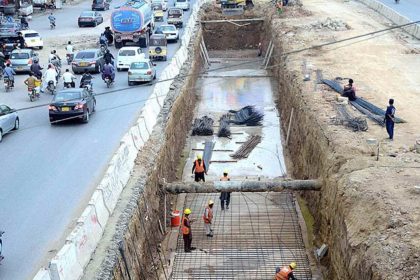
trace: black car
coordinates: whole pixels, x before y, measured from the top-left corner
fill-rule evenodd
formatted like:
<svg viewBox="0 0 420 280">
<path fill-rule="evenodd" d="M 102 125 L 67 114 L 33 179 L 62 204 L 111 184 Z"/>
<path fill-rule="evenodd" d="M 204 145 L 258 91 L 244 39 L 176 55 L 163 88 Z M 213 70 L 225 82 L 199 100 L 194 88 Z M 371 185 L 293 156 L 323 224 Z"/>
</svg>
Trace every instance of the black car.
<svg viewBox="0 0 420 280">
<path fill-rule="evenodd" d="M 105 0 L 93 0 L 92 5 L 92 11 L 103 10 L 101 11 L 109 10 L 110 6 L 109 2 Z"/>
<path fill-rule="evenodd" d="M 18 36 L 18 32 L 21 31 L 21 27 L 20 23 L 12 22 L 8 22 L 4 23 L 1 23 L 0 26 L 0 38 L 3 39 L 15 40 Z"/>
<path fill-rule="evenodd" d="M 78 19 L 78 25 L 79 27 L 86 26 L 91 26 L 95 27 L 100 24 L 104 22 L 103 17 L 99 12 L 91 11 L 85 11 L 81 13 Z"/>
<path fill-rule="evenodd" d="M 89 91 L 85 88 L 73 88 L 71 89 L 67 89 L 57 92 L 54 98 L 49 106 L 49 118 L 51 124 L 55 124 L 60 121 L 79 119 L 86 123 L 89 122 L 90 116 L 95 110 L 96 104 L 96 100 L 92 92 Z"/>
</svg>

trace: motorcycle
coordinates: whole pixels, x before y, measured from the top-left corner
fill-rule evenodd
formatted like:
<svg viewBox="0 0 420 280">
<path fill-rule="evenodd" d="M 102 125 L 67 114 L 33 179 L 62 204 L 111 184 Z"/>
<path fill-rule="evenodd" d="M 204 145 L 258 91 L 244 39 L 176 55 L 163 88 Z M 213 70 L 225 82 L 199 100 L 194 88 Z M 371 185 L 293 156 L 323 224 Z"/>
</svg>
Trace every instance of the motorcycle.
<svg viewBox="0 0 420 280">
<path fill-rule="evenodd" d="M 73 79 L 72 82 L 64 82 L 64 88 L 68 88 L 66 89 L 71 88 L 75 88 L 75 83 Z"/>
<path fill-rule="evenodd" d="M 110 88 L 113 83 L 113 82 L 110 76 L 108 75 L 104 77 L 104 81 L 106 84 L 108 89 L 109 88 Z"/>
<path fill-rule="evenodd" d="M 5 90 L 6 92 L 12 89 L 12 82 L 9 78 L 8 76 L 5 76 L 3 77 Z"/>
<path fill-rule="evenodd" d="M 55 21 L 50 21 L 50 28 L 51 30 L 55 29 L 56 26 Z"/>
<path fill-rule="evenodd" d="M 67 64 L 70 65 L 73 60 L 74 56 L 74 54 L 66 54 Z"/>
<path fill-rule="evenodd" d="M 33 88 L 28 87 L 28 95 L 30 99 L 31 102 L 35 101 L 35 100 L 40 98 L 40 94 L 39 93 L 35 87 Z"/>
<path fill-rule="evenodd" d="M 55 93 L 56 87 L 55 89 L 54 81 L 49 81 L 47 87 L 46 86 L 46 91 L 52 95 L 56 94 Z"/>
<path fill-rule="evenodd" d="M 2 238 L 1 238 L 4 233 L 5 233 L 4 231 L 0 231 L 0 264 L 1 262 L 4 258 L 2 254 L 2 244 L 3 246 L 2 242 Z"/>
<path fill-rule="evenodd" d="M 89 92 L 93 92 L 93 84 L 91 80 L 86 80 L 85 82 L 84 80 L 80 87 L 82 88 L 86 88 Z"/>
</svg>

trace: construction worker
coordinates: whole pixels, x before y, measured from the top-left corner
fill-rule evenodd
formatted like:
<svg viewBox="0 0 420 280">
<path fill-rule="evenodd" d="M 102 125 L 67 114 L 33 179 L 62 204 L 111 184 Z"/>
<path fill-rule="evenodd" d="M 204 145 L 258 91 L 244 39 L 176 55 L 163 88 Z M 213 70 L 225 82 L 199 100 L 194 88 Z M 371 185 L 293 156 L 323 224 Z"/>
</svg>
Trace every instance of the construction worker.
<svg viewBox="0 0 420 280">
<path fill-rule="evenodd" d="M 213 216 L 213 211 L 212 209 L 214 204 L 213 200 L 209 200 L 208 202 L 208 206 L 205 209 L 203 217 L 204 222 L 204 226 L 206 233 L 207 237 L 213 237 L 213 230 L 211 227 Z"/>
<path fill-rule="evenodd" d="M 195 182 L 199 182 L 201 179 L 204 183 L 205 181 L 204 173 L 205 174 L 207 175 L 207 170 L 204 162 L 201 155 L 197 155 L 197 160 L 195 160 L 192 169 L 192 173 L 195 174 Z"/>
<path fill-rule="evenodd" d="M 226 209 L 229 209 L 230 200 L 231 192 L 221 192 L 220 196 L 221 206 L 221 210 L 224 210 L 225 202 L 226 204 Z M 220 181 L 230 181 L 230 179 L 228 176 L 228 171 L 226 170 L 223 171 L 223 175 L 220 179 Z"/>
<path fill-rule="evenodd" d="M 296 267 L 296 263 L 294 262 L 293 262 L 288 265 L 290 266 L 286 266 L 280 269 L 278 266 L 276 270 L 276 275 L 274 279 L 275 280 L 298 280 L 294 277 L 293 272 L 293 271 Z"/>
<path fill-rule="evenodd" d="M 195 221 L 189 218 L 190 213 L 191 215 L 191 210 L 188 208 L 184 210 L 184 215 L 182 221 L 181 228 L 183 236 L 184 244 L 184 252 L 189 253 L 193 250 L 195 250 L 195 247 L 191 247 L 192 239 L 192 237 L 191 224 Z"/>
</svg>

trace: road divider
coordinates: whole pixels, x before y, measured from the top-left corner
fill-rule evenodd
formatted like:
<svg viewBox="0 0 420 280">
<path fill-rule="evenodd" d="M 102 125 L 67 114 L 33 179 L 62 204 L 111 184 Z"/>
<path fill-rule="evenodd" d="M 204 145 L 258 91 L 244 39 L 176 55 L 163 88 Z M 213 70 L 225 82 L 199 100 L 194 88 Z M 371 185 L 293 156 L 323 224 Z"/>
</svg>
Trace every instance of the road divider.
<svg viewBox="0 0 420 280">
<path fill-rule="evenodd" d="M 157 83 L 145 104 L 137 121 L 122 138 L 119 146 L 110 162 L 102 180 L 93 194 L 87 206 L 78 220 L 76 226 L 67 238 L 64 245 L 49 263 L 48 268 L 41 268 L 32 280 L 79 280 L 83 275 L 83 270 L 87 265 L 102 236 L 109 218 L 116 206 L 121 193 L 128 182 L 135 163 L 136 158 L 148 140 L 155 125 L 174 78 L 179 74 L 181 68 L 188 57 L 188 47 L 200 7 L 207 0 L 198 0 L 194 5 L 191 15 L 185 28 L 180 47 L 168 65 L 163 71 L 161 77 L 165 82 Z"/>
</svg>

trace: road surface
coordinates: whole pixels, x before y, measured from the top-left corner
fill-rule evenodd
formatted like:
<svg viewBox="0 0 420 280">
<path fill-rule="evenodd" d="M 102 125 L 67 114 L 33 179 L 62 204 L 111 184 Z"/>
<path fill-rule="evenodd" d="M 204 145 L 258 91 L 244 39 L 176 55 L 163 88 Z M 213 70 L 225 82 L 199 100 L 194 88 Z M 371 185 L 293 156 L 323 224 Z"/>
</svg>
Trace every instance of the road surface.
<svg viewBox="0 0 420 280">
<path fill-rule="evenodd" d="M 380 2 L 394 10 L 413 21 L 415 21 L 420 20 L 420 1 L 418 0 L 400 0 L 399 4 L 396 4 L 394 0 L 377 0 Z"/>
<path fill-rule="evenodd" d="M 47 105 L 18 112 L 21 125 L 19 131 L 5 135 L 0 147 L 0 229 L 6 231 L 3 240 L 5 257 L 0 268 L 0 280 L 14 280 L 29 279 L 62 245 L 63 240 L 84 208 L 103 174 L 123 135 L 136 120 L 142 107 L 152 91 L 152 86 L 139 87 L 118 91 L 127 88 L 127 72 L 119 72 L 110 93 L 97 97 L 97 112 L 93 114 L 88 124 L 70 123 L 51 126 L 49 123 Z M 91 1 L 86 1 L 74 6 L 66 6 L 60 11 L 55 12 L 57 19 L 57 29 L 50 31 L 47 15 L 37 16 L 30 22 L 30 28 L 39 32 L 44 39 L 59 38 L 64 41 L 72 36 L 94 32 L 98 36 L 107 24 L 102 24 L 95 28 L 78 29 L 77 18 L 81 11 L 90 9 Z M 16 77 L 16 88 L 11 92 L 4 92 L 4 88 L 0 88 L 0 102 L 18 109 L 45 104 L 51 100 L 51 96 L 43 94 L 41 99 L 33 103 L 29 102 L 26 89 L 22 84 L 27 75 Z M 107 88 L 99 76 L 95 74 L 94 88 L 97 93 L 106 92 Z M 180 44 L 168 44 L 169 56 L 173 56 Z M 161 72 L 169 62 L 157 62 L 158 77 Z M 46 45 L 42 51 L 44 58 L 50 50 Z M 110 11 L 103 12 L 105 20 L 109 20 Z M 191 13 L 186 12 L 185 21 Z M 46 65 L 46 61 L 41 60 L 41 64 Z M 174 4 L 170 0 L 169 7 Z"/>
</svg>

